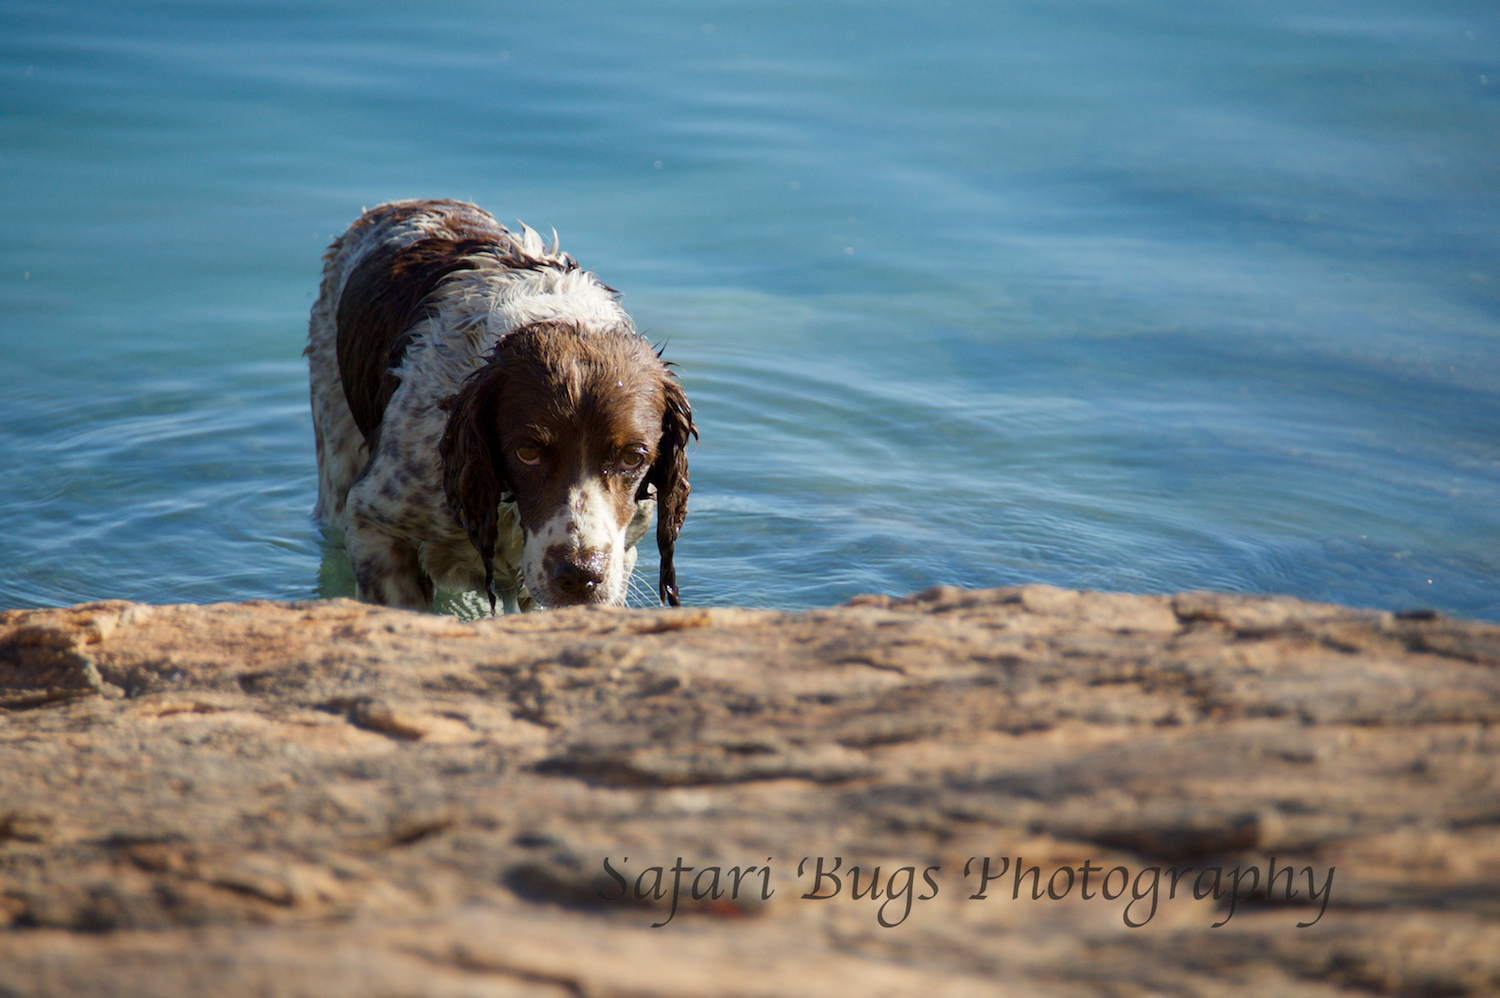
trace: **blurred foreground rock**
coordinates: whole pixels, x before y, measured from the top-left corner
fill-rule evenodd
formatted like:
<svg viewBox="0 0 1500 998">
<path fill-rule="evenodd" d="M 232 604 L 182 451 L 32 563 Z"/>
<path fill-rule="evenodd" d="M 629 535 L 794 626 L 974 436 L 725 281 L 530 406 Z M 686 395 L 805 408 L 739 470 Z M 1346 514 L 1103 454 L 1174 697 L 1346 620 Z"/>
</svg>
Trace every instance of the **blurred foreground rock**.
<svg viewBox="0 0 1500 998">
<path fill-rule="evenodd" d="M 115 602 L 0 615 L 0 995 L 241 996 L 738 995 L 1479 995 L 1500 992 L 1500 626 L 1405 618 L 1287 600 L 1190 593 L 1170 599 L 1025 588 L 978 592 L 938 589 L 902 601 L 868 598 L 821 612 L 577 610 L 470 623 L 347 602 L 152 607 Z"/>
</svg>

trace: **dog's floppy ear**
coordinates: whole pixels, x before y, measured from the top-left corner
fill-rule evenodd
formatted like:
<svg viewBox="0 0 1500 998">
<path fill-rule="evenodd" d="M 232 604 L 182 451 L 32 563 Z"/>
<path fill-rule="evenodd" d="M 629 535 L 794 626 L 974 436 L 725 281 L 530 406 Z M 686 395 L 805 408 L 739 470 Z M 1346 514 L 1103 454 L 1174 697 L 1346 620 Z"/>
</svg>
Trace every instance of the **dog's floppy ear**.
<svg viewBox="0 0 1500 998">
<path fill-rule="evenodd" d="M 690 488 L 686 449 L 689 436 L 697 438 L 698 434 L 692 418 L 692 411 L 682 387 L 674 376 L 669 373 L 662 380 L 665 399 L 663 414 L 663 432 L 658 444 L 657 456 L 646 478 L 646 483 L 654 487 L 657 501 L 657 540 L 660 556 L 659 597 L 664 605 L 680 606 L 674 566 L 674 545 L 685 519 Z"/>
<path fill-rule="evenodd" d="M 458 523 L 464 527 L 483 564 L 486 590 L 493 615 L 496 602 L 493 580 L 493 554 L 498 538 L 498 504 L 510 496 L 510 487 L 506 478 L 495 422 L 496 403 L 504 389 L 507 374 L 497 357 L 484 367 L 470 375 L 457 395 L 447 401 L 448 422 L 439 448 L 442 466 L 443 486 L 450 509 Z"/>
</svg>

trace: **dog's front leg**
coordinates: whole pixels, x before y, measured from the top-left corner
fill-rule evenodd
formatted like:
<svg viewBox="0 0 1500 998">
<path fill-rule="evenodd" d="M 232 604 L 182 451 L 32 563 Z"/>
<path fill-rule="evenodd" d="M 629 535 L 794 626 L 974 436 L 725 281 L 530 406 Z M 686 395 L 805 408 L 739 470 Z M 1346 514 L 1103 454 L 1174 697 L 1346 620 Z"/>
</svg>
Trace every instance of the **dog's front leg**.
<svg viewBox="0 0 1500 998">
<path fill-rule="evenodd" d="M 346 542 L 357 585 L 357 598 L 365 602 L 419 610 L 431 610 L 434 590 L 432 581 L 420 567 L 417 547 L 392 536 L 371 525 L 359 525 L 356 513 L 346 534 Z"/>
</svg>

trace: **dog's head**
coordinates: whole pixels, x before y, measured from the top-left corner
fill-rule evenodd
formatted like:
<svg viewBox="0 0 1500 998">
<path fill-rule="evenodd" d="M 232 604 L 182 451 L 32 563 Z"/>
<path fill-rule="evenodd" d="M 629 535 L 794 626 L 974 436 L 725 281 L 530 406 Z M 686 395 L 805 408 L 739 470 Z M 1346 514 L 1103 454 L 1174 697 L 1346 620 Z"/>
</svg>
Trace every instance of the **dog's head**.
<svg viewBox="0 0 1500 998">
<path fill-rule="evenodd" d="M 493 608 L 493 554 L 498 536 L 498 504 L 513 497 L 524 536 L 522 579 L 535 601 L 549 607 L 594 603 L 622 605 L 633 555 L 627 555 L 627 531 L 641 501 L 656 500 L 660 559 L 659 594 L 663 603 L 679 605 L 673 560 L 673 548 L 685 517 L 689 488 L 686 443 L 696 432 L 690 406 L 677 380 L 641 338 L 631 331 L 587 332 L 563 322 L 541 322 L 518 329 L 501 339 L 484 366 L 468 378 L 453 401 L 440 449 L 447 502 L 482 558 Z"/>
</svg>

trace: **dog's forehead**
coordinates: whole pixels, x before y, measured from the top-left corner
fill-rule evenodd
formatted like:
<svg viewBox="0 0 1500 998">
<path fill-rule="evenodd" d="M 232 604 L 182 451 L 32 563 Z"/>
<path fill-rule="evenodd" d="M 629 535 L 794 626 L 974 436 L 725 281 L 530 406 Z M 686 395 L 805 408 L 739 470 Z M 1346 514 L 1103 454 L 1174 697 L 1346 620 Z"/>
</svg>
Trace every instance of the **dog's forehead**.
<svg viewBox="0 0 1500 998">
<path fill-rule="evenodd" d="M 503 439 L 513 441 L 528 440 L 551 445 L 564 445 L 581 451 L 608 453 L 640 443 L 654 446 L 662 431 L 660 404 L 653 404 L 649 398 L 617 396 L 585 399 L 577 406 L 551 406 L 522 413 L 502 406 L 497 415 L 500 425 L 498 429 Z"/>
<path fill-rule="evenodd" d="M 509 374 L 497 413 L 502 434 L 527 433 L 539 439 L 581 435 L 592 441 L 619 446 L 641 439 L 653 441 L 660 435 L 666 396 L 662 385 L 665 369 L 647 347 L 615 337 L 601 337 L 597 342 L 571 337 L 547 350 L 507 366 Z M 644 353 L 649 363 L 644 365 L 633 355 Z"/>
</svg>

